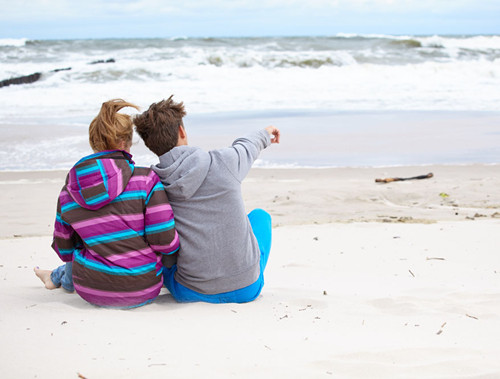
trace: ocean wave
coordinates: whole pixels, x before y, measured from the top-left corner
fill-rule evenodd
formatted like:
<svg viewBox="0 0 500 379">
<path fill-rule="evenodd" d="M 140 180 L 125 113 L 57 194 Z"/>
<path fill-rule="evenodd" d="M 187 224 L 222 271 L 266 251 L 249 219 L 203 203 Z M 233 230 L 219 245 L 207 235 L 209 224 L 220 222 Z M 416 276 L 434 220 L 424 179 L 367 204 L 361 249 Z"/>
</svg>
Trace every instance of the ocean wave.
<svg viewBox="0 0 500 379">
<path fill-rule="evenodd" d="M 422 47 L 422 43 L 419 41 L 415 39 L 410 39 L 400 39 L 392 40 L 391 43 L 392 44 L 396 46 L 402 46 L 408 48 L 417 48 Z"/>
<path fill-rule="evenodd" d="M 293 56 L 284 56 L 276 55 L 260 57 L 247 57 L 243 56 L 237 57 L 228 57 L 224 55 L 211 55 L 206 58 L 206 61 L 202 61 L 200 64 L 202 65 L 207 63 L 214 66 L 219 67 L 228 66 L 242 68 L 249 68 L 257 66 L 270 69 L 279 68 L 289 68 L 293 67 L 306 68 L 319 68 L 325 66 L 342 66 L 356 63 L 355 59 L 351 56 L 345 53 L 342 57 L 338 56 Z"/>
<path fill-rule="evenodd" d="M 28 40 L 27 38 L 12 39 L 6 38 L 0 38 L 0 47 L 5 46 L 20 47 L 25 45 Z"/>
</svg>

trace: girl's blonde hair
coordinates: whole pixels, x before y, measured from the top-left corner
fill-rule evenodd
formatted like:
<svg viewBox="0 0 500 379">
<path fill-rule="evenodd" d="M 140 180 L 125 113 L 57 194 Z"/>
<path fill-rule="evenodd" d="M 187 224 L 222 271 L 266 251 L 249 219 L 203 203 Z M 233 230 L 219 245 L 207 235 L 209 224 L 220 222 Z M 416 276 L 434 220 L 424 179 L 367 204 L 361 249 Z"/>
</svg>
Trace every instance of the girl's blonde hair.
<svg viewBox="0 0 500 379">
<path fill-rule="evenodd" d="M 133 124 L 131 116 L 117 112 L 125 107 L 132 107 L 139 110 L 138 106 L 120 99 L 113 99 L 103 103 L 99 114 L 94 118 L 89 127 L 89 142 L 92 149 L 96 152 L 110 150 L 120 149 L 123 141 L 127 145 L 131 144 L 133 135 Z"/>
</svg>

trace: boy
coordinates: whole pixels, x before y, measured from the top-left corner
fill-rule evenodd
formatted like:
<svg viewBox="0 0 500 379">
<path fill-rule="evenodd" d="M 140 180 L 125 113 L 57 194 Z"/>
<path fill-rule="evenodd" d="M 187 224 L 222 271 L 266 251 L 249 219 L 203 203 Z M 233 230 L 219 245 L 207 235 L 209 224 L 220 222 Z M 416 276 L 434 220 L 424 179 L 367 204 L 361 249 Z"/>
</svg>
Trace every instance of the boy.
<svg viewBox="0 0 500 379">
<path fill-rule="evenodd" d="M 251 301 L 258 297 L 264 284 L 263 274 L 271 247 L 271 219 L 268 213 L 259 209 L 252 211 L 247 218 L 241 192 L 241 184 L 261 150 L 273 143 L 279 143 L 280 131 L 272 126 L 234 141 L 231 147 L 207 152 L 195 147 L 188 146 L 187 135 L 182 119 L 186 114 L 183 103 L 174 102 L 171 95 L 167 100 L 152 104 L 148 110 L 134 118 L 136 129 L 148 148 L 159 157 L 159 163 L 152 167 L 163 183 L 174 213 L 181 246 L 177 259 L 177 264 L 164 269 L 164 283 L 177 301 L 182 302 L 204 301 L 212 303 L 245 302 Z"/>
</svg>

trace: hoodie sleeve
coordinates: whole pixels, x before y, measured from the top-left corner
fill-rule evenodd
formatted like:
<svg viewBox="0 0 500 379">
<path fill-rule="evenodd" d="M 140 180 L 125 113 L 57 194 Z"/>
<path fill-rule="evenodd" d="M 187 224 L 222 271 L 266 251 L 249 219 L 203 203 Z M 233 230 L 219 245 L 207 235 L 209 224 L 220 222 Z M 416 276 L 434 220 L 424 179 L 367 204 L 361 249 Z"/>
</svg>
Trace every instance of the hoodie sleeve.
<svg viewBox="0 0 500 379">
<path fill-rule="evenodd" d="M 168 255 L 175 253 L 179 248 L 179 240 L 175 225 L 173 211 L 170 205 L 164 188 L 157 175 L 152 170 L 149 175 L 151 182 L 151 188 L 148 192 L 146 201 L 145 218 L 145 237 L 150 246 L 157 252 Z"/>
<path fill-rule="evenodd" d="M 61 216 L 61 205 L 65 194 L 63 190 L 58 198 L 57 211 L 54 227 L 53 240 L 52 247 L 63 262 L 71 262 L 73 259 L 73 254 L 75 250 L 83 247 L 83 243 L 79 235 L 74 230 L 71 225 L 64 221 Z"/>
<path fill-rule="evenodd" d="M 235 177 L 241 182 L 246 176 L 250 170 L 254 162 L 258 157 L 261 151 L 272 143 L 268 132 L 264 129 L 258 131 L 237 139 L 233 142 L 232 146 L 218 151 L 222 160 Z"/>
</svg>

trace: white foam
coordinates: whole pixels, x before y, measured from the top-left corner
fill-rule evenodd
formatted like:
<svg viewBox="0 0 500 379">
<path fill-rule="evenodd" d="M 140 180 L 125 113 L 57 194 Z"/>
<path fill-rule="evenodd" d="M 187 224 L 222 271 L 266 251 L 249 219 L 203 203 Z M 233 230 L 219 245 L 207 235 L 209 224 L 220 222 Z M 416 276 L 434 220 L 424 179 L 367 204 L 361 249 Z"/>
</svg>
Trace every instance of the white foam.
<svg viewBox="0 0 500 379">
<path fill-rule="evenodd" d="M 24 46 L 26 42 L 29 39 L 25 38 L 14 39 L 6 38 L 0 38 L 0 46 L 15 46 L 19 47 L 20 46 Z"/>
</svg>

